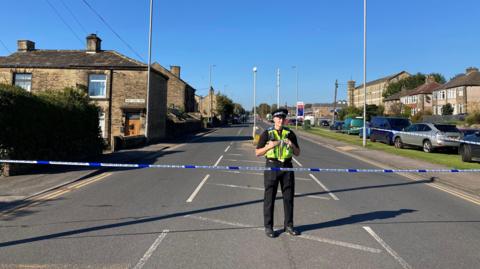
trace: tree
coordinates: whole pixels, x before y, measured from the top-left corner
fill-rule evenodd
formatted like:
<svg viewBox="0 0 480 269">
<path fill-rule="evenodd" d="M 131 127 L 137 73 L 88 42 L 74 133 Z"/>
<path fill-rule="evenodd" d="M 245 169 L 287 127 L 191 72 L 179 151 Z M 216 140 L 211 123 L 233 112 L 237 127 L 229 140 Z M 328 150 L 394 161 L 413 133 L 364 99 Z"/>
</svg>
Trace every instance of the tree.
<svg viewBox="0 0 480 269">
<path fill-rule="evenodd" d="M 414 75 L 400 80 L 396 82 L 389 84 L 386 90 L 383 94 L 384 98 L 388 97 L 396 93 L 401 91 L 403 87 L 407 90 L 410 90 L 416 88 L 421 85 L 425 83 L 426 78 L 426 74 L 418 73 Z M 435 77 L 434 78 L 434 80 L 438 83 L 442 84 L 446 82 L 444 76 L 438 73 L 432 73 L 428 75 Z"/>
<path fill-rule="evenodd" d="M 412 114 L 412 110 L 411 107 L 407 106 L 403 106 L 403 110 L 401 114 L 401 116 L 406 118 L 410 118 Z"/>
<path fill-rule="evenodd" d="M 233 115 L 234 114 L 238 116 L 244 114 L 245 114 L 245 110 L 242 105 L 238 103 L 234 103 Z"/>
<path fill-rule="evenodd" d="M 217 114 L 218 114 L 222 115 L 222 119 L 226 120 L 227 119 L 233 114 L 234 108 L 234 104 L 232 100 L 225 95 L 219 93 L 216 98 L 217 104 L 216 110 Z"/>
<path fill-rule="evenodd" d="M 271 109 L 270 105 L 269 105 L 265 103 L 261 103 L 257 108 L 257 113 L 261 118 L 265 118 L 267 114 L 271 113 Z"/>
<path fill-rule="evenodd" d="M 353 106 L 349 106 L 340 110 L 338 113 L 338 118 L 341 120 L 343 120 L 348 117 L 354 117 L 359 116 L 362 114 L 362 110 Z"/>
<path fill-rule="evenodd" d="M 452 115 L 454 110 L 454 109 L 450 103 L 446 103 L 448 104 L 442 106 L 442 115 Z"/>
<path fill-rule="evenodd" d="M 278 109 L 277 104 L 272 104 L 271 107 L 271 109 L 269 113 L 270 113 Z"/>
<path fill-rule="evenodd" d="M 384 107 L 382 105 L 380 106 L 379 106 L 372 104 L 366 106 L 366 120 L 369 121 L 371 120 L 371 117 L 376 116 L 383 116 L 384 111 Z M 363 115 L 363 108 L 361 114 Z"/>
<path fill-rule="evenodd" d="M 395 116 L 401 116 L 402 114 L 402 108 L 403 104 L 399 102 L 391 105 L 389 111 L 390 109 L 390 114 L 388 115 Z"/>
</svg>

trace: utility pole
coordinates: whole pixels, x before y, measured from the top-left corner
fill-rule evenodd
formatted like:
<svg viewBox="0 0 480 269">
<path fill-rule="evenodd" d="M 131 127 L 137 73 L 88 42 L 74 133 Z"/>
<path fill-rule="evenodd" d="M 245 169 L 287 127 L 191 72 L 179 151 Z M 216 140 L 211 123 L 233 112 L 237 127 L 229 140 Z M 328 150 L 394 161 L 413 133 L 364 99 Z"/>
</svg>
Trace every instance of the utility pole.
<svg viewBox="0 0 480 269">
<path fill-rule="evenodd" d="M 210 121 L 213 125 L 213 97 L 214 93 L 212 83 L 212 68 L 216 66 L 217 65 L 210 65 L 209 72 L 209 88 L 210 106 Z"/>
<path fill-rule="evenodd" d="M 335 90 L 334 97 L 333 110 L 332 125 L 334 125 L 336 118 L 336 110 L 337 96 L 338 84 L 338 80 L 336 80 L 335 83 Z"/>
<path fill-rule="evenodd" d="M 277 109 L 281 108 L 280 107 L 280 70 L 281 69 L 277 68 Z"/>
<path fill-rule="evenodd" d="M 363 78 L 364 82 L 363 81 L 364 99 L 363 128 L 363 147 L 366 147 L 366 104 L 367 100 L 366 95 L 367 94 L 366 89 L 366 64 L 367 58 L 366 60 L 367 42 L 366 44 L 367 36 L 367 0 L 364 0 L 364 52 L 363 50 L 364 58 L 364 64 L 363 68 L 364 68 Z"/>
</svg>

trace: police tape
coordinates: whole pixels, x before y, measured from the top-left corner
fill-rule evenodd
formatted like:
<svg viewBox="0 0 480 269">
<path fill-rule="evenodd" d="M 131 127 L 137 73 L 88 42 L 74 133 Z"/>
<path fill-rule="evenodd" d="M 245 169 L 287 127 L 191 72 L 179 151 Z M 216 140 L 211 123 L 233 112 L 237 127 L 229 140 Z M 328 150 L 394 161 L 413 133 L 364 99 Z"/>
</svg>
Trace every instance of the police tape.
<svg viewBox="0 0 480 269">
<path fill-rule="evenodd" d="M 390 132 L 394 135 L 399 134 L 405 134 L 405 135 L 421 137 L 432 138 L 445 142 L 456 142 L 466 144 L 480 145 L 480 142 L 470 141 L 457 138 L 453 138 L 446 136 L 440 135 L 440 136 L 436 134 L 435 135 L 429 134 L 423 134 L 412 132 L 400 131 L 384 129 L 376 128 L 370 128 L 370 130 L 374 130 L 386 132 Z"/>
<path fill-rule="evenodd" d="M 172 169 L 196 169 L 219 170 L 250 171 L 282 171 L 305 172 L 341 173 L 475 173 L 480 172 L 480 169 L 358 169 L 324 168 L 311 168 L 297 167 L 293 168 L 281 167 L 262 167 L 240 166 L 220 166 L 198 165 L 181 165 L 159 164 L 136 164 L 114 163 L 82 162 L 49 161 L 39 160 L 0 160 L 0 163 L 27 164 L 48 165 L 74 166 L 114 168 L 149 168 Z"/>
</svg>

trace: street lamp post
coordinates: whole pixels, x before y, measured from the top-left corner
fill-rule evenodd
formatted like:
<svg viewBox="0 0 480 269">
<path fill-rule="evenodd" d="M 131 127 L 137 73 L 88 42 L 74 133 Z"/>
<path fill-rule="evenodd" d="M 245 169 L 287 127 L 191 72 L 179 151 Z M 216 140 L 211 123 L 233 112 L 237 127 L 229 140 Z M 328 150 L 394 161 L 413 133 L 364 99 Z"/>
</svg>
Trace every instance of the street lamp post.
<svg viewBox="0 0 480 269">
<path fill-rule="evenodd" d="M 291 68 L 295 69 L 296 73 L 296 105 L 295 103 L 296 108 L 296 112 L 295 116 L 296 116 L 295 124 L 295 128 L 298 129 L 298 94 L 299 90 L 298 83 L 298 70 L 297 66 L 294 66 Z"/>
<path fill-rule="evenodd" d="M 363 147 L 366 147 L 366 100 L 367 102 L 366 93 L 366 36 L 367 30 L 366 26 L 367 18 L 367 0 L 364 0 L 364 52 L 363 50 L 364 58 L 364 64 L 363 69 L 364 67 L 363 81 L 364 79 L 363 86 L 364 94 L 363 123 Z"/>
<path fill-rule="evenodd" d="M 253 67 L 253 138 L 255 138 L 256 128 L 256 80 L 257 66 Z"/>
</svg>

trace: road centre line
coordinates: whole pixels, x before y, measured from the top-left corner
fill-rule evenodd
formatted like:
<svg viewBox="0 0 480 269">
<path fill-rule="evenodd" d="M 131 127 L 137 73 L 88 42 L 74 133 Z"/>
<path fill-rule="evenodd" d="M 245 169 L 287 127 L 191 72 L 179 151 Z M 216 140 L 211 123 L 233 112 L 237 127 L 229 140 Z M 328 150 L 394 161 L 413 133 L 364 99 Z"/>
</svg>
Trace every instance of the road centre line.
<svg viewBox="0 0 480 269">
<path fill-rule="evenodd" d="M 145 264 L 166 236 L 169 231 L 170 230 L 163 230 L 163 231 L 154 242 L 147 251 L 144 255 L 135 266 L 133 269 L 141 269 Z"/>
<path fill-rule="evenodd" d="M 372 248 L 356 244 L 345 242 L 328 239 L 304 234 L 295 237 L 313 241 L 339 246 L 368 252 L 375 253 L 380 253 L 383 251 L 380 249 Z M 204 217 L 192 215 L 187 215 L 183 217 L 200 220 L 206 222 L 211 222 L 231 226 L 246 228 L 250 228 L 255 230 L 264 231 L 263 227 L 254 226 L 236 222 L 232 222 Z"/>
<path fill-rule="evenodd" d="M 230 184 L 212 183 L 208 183 L 209 185 L 213 185 L 226 187 L 235 188 L 245 189 L 252 190 L 264 191 L 265 189 L 263 188 L 247 186 L 234 185 Z M 295 193 L 295 196 L 305 196 L 305 197 L 318 199 L 331 200 L 327 197 L 325 197 L 314 195 L 306 195 L 302 193 Z M 281 190 L 278 190 L 277 193 L 281 193 Z"/>
<path fill-rule="evenodd" d="M 203 179 L 201 182 L 190 196 L 186 201 L 187 203 L 191 203 L 202 187 L 206 182 L 207 180 L 210 176 L 208 173 Z"/>
<path fill-rule="evenodd" d="M 318 180 L 313 174 L 309 174 L 311 178 L 315 181 L 335 200 L 339 200 L 339 199 L 336 195 L 331 192 L 330 191 L 327 187 Z"/>
<path fill-rule="evenodd" d="M 227 147 L 224 152 L 226 152 L 230 149 L 230 145 L 228 146 Z"/>
<path fill-rule="evenodd" d="M 296 158 L 292 157 L 292 158 L 297 164 L 298 165 L 301 167 L 303 167 L 303 166 Z"/>
<path fill-rule="evenodd" d="M 243 127 L 237 132 L 237 135 L 238 137 L 243 130 Z"/>
<path fill-rule="evenodd" d="M 242 154 L 239 154 L 229 153 L 226 155 L 238 156 L 242 156 Z"/>
<path fill-rule="evenodd" d="M 387 244 L 369 227 L 367 226 L 363 226 L 363 227 L 381 246 L 392 256 L 393 256 L 396 261 L 400 263 L 401 266 L 405 269 L 411 269 L 412 267 L 402 258 Z"/>
<path fill-rule="evenodd" d="M 352 158 L 377 167 L 383 169 L 391 169 L 391 168 L 377 162 L 369 160 L 365 158 L 355 155 L 351 153 L 338 150 L 333 146 L 328 144 L 324 144 L 304 136 L 300 138 L 315 144 L 316 144 L 334 151 L 348 156 Z M 435 188 L 467 201 L 471 202 L 475 204 L 480 205 L 480 199 L 474 196 L 472 196 L 467 193 L 459 191 L 441 184 L 435 183 L 428 183 L 424 184 L 430 187 Z M 419 177 L 413 174 L 405 173 L 400 173 L 395 173 L 395 174 L 414 181 L 424 180 L 424 178 Z"/>
<path fill-rule="evenodd" d="M 214 166 L 218 166 L 218 165 L 222 159 L 223 157 L 223 155 L 221 155 L 214 165 Z"/>
</svg>

